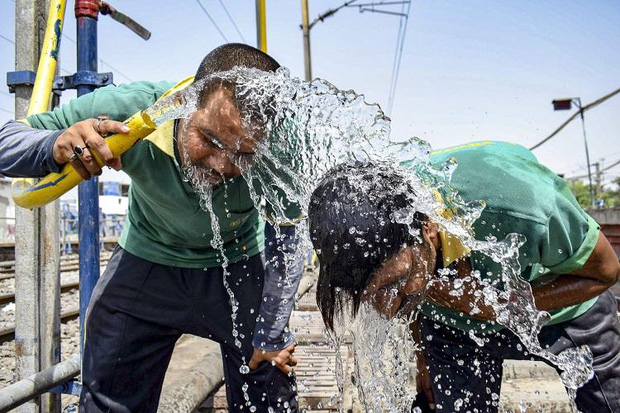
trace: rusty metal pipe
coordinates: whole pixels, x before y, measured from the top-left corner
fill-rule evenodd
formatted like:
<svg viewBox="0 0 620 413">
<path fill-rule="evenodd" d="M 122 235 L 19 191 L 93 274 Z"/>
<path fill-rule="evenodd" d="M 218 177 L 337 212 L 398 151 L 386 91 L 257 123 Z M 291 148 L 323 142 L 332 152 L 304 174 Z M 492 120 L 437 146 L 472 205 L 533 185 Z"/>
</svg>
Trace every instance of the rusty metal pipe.
<svg viewBox="0 0 620 413">
<path fill-rule="evenodd" d="M 223 383 L 224 372 L 219 347 L 214 346 L 214 349 L 197 362 L 187 373 L 185 377 L 172 385 L 162 394 L 158 409 L 158 413 L 186 413 L 195 411 L 209 396 L 217 391 Z"/>
</svg>

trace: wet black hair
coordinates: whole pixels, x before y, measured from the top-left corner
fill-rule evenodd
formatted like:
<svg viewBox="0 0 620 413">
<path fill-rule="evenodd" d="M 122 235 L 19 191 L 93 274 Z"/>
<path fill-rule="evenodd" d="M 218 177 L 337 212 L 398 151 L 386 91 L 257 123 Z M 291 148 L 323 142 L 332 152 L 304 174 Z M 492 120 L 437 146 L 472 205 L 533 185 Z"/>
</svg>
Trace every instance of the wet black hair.
<svg viewBox="0 0 620 413">
<path fill-rule="evenodd" d="M 308 212 L 310 235 L 320 263 L 320 272 L 317 287 L 317 303 L 327 327 L 334 330 L 334 316 L 349 300 L 352 305 L 353 317 L 357 313 L 364 291 L 371 279 L 374 272 L 380 268 L 384 262 L 400 250 L 403 246 L 418 243 L 420 238 L 415 232 L 421 228 L 426 218 L 420 212 L 414 212 L 410 225 L 406 220 L 395 218 L 411 210 L 415 192 L 406 181 L 403 174 L 392 166 L 372 163 L 342 164 L 327 172 L 311 196 Z"/>
<path fill-rule="evenodd" d="M 194 81 L 197 82 L 208 78 L 216 73 L 230 70 L 236 67 L 255 68 L 267 72 L 274 72 L 281 66 L 276 60 L 260 50 L 246 44 L 236 43 L 228 43 L 220 46 L 210 52 L 201 62 L 196 73 Z M 205 84 L 199 98 L 199 105 L 202 106 L 208 96 L 215 90 L 222 87 L 232 92 L 234 97 L 234 86 L 230 82 L 215 78 Z"/>
<path fill-rule="evenodd" d="M 196 73 L 195 78 L 196 81 L 204 79 L 218 72 L 230 70 L 236 66 L 251 68 L 255 68 L 264 71 L 276 71 L 280 66 L 276 60 L 260 50 L 246 44 L 234 43 L 229 43 L 218 47 L 209 53 L 202 61 Z"/>
</svg>

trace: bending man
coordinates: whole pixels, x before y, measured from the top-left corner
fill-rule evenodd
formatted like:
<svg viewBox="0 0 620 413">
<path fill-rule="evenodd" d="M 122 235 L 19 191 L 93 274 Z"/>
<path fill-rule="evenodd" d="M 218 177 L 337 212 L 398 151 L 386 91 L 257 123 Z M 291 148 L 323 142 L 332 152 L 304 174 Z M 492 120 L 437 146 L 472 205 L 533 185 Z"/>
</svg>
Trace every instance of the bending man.
<svg viewBox="0 0 620 413">
<path fill-rule="evenodd" d="M 410 313 L 422 304 L 418 331 L 413 331 L 422 345 L 424 355 L 420 358 L 418 385 L 443 412 L 462 411 L 497 412 L 504 359 L 530 359 L 517 337 L 497 323 L 493 309 L 479 299 L 481 290 L 467 281 L 473 270 L 479 271 L 483 279 L 502 273 L 497 263 L 477 252 L 470 253 L 456 238 L 444 233 L 422 213 L 416 212 L 411 226 L 394 216 L 411 209 L 416 195 L 401 174 L 393 168 L 368 164 L 360 166 L 341 166 L 325 177 L 313 194 L 309 209 L 311 236 L 321 264 L 317 300 L 327 326 L 333 327 L 334 317 L 343 305 L 350 305 L 356 311 L 363 302 L 369 302 L 387 317 Z M 489 235 L 503 240 L 508 233 L 521 233 L 528 239 L 520 249 L 521 276 L 531 283 L 537 308 L 551 313 L 551 321 L 542 328 L 539 339 L 543 347 L 556 354 L 568 348 L 588 345 L 594 354 L 594 377 L 577 391 L 577 407 L 586 412 L 620 411 L 620 330 L 613 293 L 607 291 L 620 277 L 618 259 L 596 223 L 581 209 L 564 181 L 542 165 L 524 147 L 500 142 L 481 142 L 434 152 L 431 162 L 439 164 L 455 157 L 458 164 L 450 183 L 465 201 L 485 200 L 486 207 L 473 226 L 475 238 L 483 240 Z M 438 282 L 438 271 L 449 268 L 454 275 Z M 480 346 L 470 336 L 470 331 L 484 341 Z"/>
<path fill-rule="evenodd" d="M 50 112 L 29 117 L 24 123 L 10 121 L 0 129 L 0 172 L 8 176 L 40 176 L 57 171 L 69 161 L 85 179 L 102 172 L 90 151 L 95 150 L 108 166 L 123 170 L 132 178 L 127 219 L 118 245 L 95 289 L 89 309 L 82 374 L 84 387 L 80 402 L 82 412 L 156 412 L 165 372 L 175 344 L 181 334 L 188 333 L 212 339 L 221 344 L 229 407 L 230 411 L 297 412 L 295 384 L 291 369 L 297 362 L 293 356 L 294 340 L 287 327 L 299 279 L 283 282 L 284 273 L 300 275 L 295 263 L 264 265 L 264 223 L 250 196 L 248 185 L 241 175 L 239 159 L 252 160 L 259 140 L 268 138 L 246 130 L 234 91 L 234 85 L 207 82 L 199 98 L 199 108 L 188 118 L 164 123 L 145 140 L 139 141 L 119 159 L 114 159 L 102 135 L 128 132 L 122 121 L 153 104 L 159 97 L 191 82 L 186 81 L 178 85 L 168 82 L 138 82 L 99 89 Z M 280 66 L 273 58 L 247 45 L 229 44 L 215 49 L 204 58 L 195 76 L 197 82 L 238 66 L 274 72 Z M 282 229 L 288 238 L 283 241 L 267 243 L 265 254 L 267 261 L 282 261 L 282 249 L 294 248 L 294 227 Z M 211 190 L 212 207 L 219 224 L 220 234 L 213 234 L 211 215 L 202 209 L 199 194 Z M 228 274 L 225 281 L 222 266 L 224 258 L 210 242 L 221 235 Z M 299 215 L 299 208 L 293 204 L 287 214 L 293 219 Z"/>
</svg>

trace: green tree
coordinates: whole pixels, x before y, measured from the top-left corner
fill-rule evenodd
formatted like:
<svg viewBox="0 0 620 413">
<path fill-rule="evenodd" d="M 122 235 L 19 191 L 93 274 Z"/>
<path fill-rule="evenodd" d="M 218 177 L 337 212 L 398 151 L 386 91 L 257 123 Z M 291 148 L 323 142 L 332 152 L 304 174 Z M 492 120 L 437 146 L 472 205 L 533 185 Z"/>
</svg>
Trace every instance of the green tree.
<svg viewBox="0 0 620 413">
<path fill-rule="evenodd" d="M 604 200 L 604 207 L 616 207 L 620 206 L 620 176 L 611 183 L 602 187 L 600 193 L 596 194 L 596 200 Z M 569 180 L 568 182 L 571 189 L 581 207 L 587 210 L 591 208 L 589 189 L 588 183 L 581 180 Z"/>
<path fill-rule="evenodd" d="M 616 207 L 620 206 L 620 176 L 614 179 L 611 185 L 607 186 L 603 192 L 603 198 L 605 201 L 605 207 Z"/>
<path fill-rule="evenodd" d="M 591 205 L 589 189 L 589 185 L 580 180 L 569 180 L 568 182 L 571 189 L 574 195 L 582 208 L 587 209 L 591 208 Z"/>
</svg>

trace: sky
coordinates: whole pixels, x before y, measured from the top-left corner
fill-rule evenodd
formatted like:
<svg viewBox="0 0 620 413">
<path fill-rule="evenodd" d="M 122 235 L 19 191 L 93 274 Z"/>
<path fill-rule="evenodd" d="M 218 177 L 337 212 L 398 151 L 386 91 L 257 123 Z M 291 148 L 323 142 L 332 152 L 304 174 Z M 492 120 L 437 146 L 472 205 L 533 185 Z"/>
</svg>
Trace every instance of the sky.
<svg viewBox="0 0 620 413">
<path fill-rule="evenodd" d="M 550 101 L 557 98 L 580 97 L 584 105 L 620 87 L 620 2 L 610 0 L 550 1 L 524 0 L 420 0 L 411 4 L 391 118 L 393 139 L 399 140 L 417 136 L 440 148 L 477 140 L 506 140 L 530 147 L 554 131 L 572 112 L 554 112 Z M 255 1 L 210 0 L 110 0 L 111 4 L 152 31 L 152 38 L 146 42 L 107 16 L 99 17 L 99 71 L 113 71 L 115 83 L 142 80 L 178 80 L 194 72 L 203 57 L 212 49 L 225 42 L 244 42 L 226 14 L 223 3 L 248 44 L 256 44 Z M 352 89 L 387 110 L 392 72 L 401 17 L 387 14 L 359 12 L 358 8 L 344 8 L 330 18 L 316 24 L 311 31 L 313 75 L 327 80 L 341 89 Z M 304 77 L 303 44 L 301 29 L 301 0 L 267 0 L 267 51 L 296 77 Z M 620 159 L 620 94 L 584 114 L 591 161 L 608 166 Z M 577 119 L 554 138 L 534 152 L 540 161 L 556 172 L 571 177 L 586 174 L 586 164 L 581 122 Z M 14 69 L 14 0 L 0 0 L 3 7 L 0 17 L 0 72 L 5 73 Z M 75 25 L 73 1 L 69 0 L 61 47 L 62 75 L 75 72 Z M 12 118 L 13 101 L 4 82 L 0 86 L 0 124 Z M 341 5 L 344 0 L 309 0 L 311 20 L 327 10 Z M 620 165 L 605 172 L 603 178 L 606 183 L 620 175 Z M 204 6 L 226 38 L 222 36 L 200 7 L 198 1 Z M 122 176 L 107 171 L 104 178 L 126 181 Z M 63 93 L 63 102 L 75 97 L 76 93 L 69 91 Z M 402 5 L 381 8 L 400 13 Z"/>
</svg>

